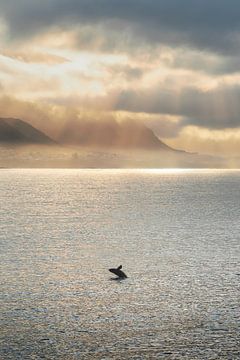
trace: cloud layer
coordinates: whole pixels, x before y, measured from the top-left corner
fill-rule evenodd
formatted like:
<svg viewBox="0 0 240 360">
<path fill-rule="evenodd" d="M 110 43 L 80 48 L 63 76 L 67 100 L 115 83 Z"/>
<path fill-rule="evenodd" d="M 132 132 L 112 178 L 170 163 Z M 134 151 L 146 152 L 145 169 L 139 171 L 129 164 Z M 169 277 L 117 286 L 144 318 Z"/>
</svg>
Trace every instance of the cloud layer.
<svg viewBox="0 0 240 360">
<path fill-rule="evenodd" d="M 62 26 L 103 23 L 108 26 L 122 30 L 127 26 L 127 30 L 139 34 L 147 41 L 171 43 L 181 43 L 219 51 L 237 51 L 235 41 L 239 40 L 240 22 L 240 6 L 238 0 L 204 0 L 200 1 L 196 0 L 157 0 L 103 0 L 99 1 L 91 0 L 42 0 L 41 2 L 32 0 L 2 0 L 0 4 L 2 13 L 8 24 L 13 37 L 28 36 L 53 26 Z"/>
<path fill-rule="evenodd" d="M 205 148 L 203 138 L 214 139 L 210 135 L 220 131 L 222 136 L 217 136 L 218 141 L 230 144 L 233 138 L 231 132 L 236 130 L 236 137 L 233 143 L 238 143 L 240 123 L 240 4 L 238 0 L 120 0 L 7 0 L 0 0 L 0 32 L 1 38 L 0 61 L 0 96 L 2 105 L 0 117 L 12 111 L 8 104 L 12 102 L 16 105 L 14 113 L 16 117 L 25 116 L 29 120 L 30 114 L 22 109 L 32 107 L 32 122 L 51 132 L 54 127 L 61 128 L 65 122 L 84 121 L 84 116 L 89 117 L 92 122 L 113 119 L 120 117 L 142 121 L 150 125 L 159 136 L 184 147 L 184 138 L 189 147 L 188 138 L 199 144 L 199 151 Z M 229 134 L 224 138 L 223 133 Z"/>
<path fill-rule="evenodd" d="M 210 91 L 204 91 L 190 87 L 183 88 L 179 95 L 178 91 L 173 91 L 160 88 L 154 88 L 146 91 L 136 92 L 132 91 L 122 92 L 116 105 L 116 109 L 120 110 L 150 113 L 158 113 L 172 115 L 180 115 L 186 118 L 184 124 L 196 125 L 202 127 L 217 129 L 231 128 L 240 127 L 240 85 L 238 86 L 226 86 L 217 88 Z"/>
</svg>

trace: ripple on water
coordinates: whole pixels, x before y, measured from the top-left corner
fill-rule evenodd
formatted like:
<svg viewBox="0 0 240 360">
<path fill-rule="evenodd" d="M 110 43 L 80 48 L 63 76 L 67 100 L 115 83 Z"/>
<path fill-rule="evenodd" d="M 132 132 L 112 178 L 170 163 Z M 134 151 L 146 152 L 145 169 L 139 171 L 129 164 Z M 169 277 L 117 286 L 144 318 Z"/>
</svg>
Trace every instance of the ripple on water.
<svg viewBox="0 0 240 360">
<path fill-rule="evenodd" d="M 239 281 L 240 211 L 238 194 L 240 193 L 240 171 L 200 171 L 170 172 L 118 170 L 6 170 L 0 172 L 0 193 L 1 199 L 0 218 L 1 262 L 1 335 L 2 343 L 0 356 L 4 359 L 155 359 L 239 359 L 239 326 L 240 322 L 239 301 Z M 129 277 L 123 281 L 112 281 L 108 268 L 121 265 Z"/>
</svg>

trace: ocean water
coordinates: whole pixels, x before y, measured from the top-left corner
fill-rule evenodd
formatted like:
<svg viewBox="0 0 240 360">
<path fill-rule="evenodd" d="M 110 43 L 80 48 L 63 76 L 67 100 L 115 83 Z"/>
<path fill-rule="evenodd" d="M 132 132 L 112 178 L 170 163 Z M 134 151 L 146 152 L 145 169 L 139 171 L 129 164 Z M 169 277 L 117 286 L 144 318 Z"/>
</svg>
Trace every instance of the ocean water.
<svg viewBox="0 0 240 360">
<path fill-rule="evenodd" d="M 1 306 L 1 359 L 190 359 L 240 359 L 240 311 L 239 307 L 240 291 L 240 171 L 203 170 L 0 170 Z M 128 276 L 127 280 L 115 281 L 107 268 L 121 265 Z"/>
</svg>

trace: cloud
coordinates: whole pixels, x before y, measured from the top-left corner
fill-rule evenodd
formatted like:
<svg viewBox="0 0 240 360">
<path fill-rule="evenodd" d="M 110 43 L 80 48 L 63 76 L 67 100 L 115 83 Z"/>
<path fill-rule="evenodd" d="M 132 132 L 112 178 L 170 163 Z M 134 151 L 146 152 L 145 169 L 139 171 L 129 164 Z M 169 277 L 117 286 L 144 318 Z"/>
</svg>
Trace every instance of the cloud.
<svg viewBox="0 0 240 360">
<path fill-rule="evenodd" d="M 192 87 L 186 87 L 180 90 L 168 89 L 156 87 L 151 89 L 136 91 L 132 90 L 122 91 L 116 104 L 116 110 L 123 110 L 125 111 L 175 115 L 185 117 L 185 125 L 191 124 L 213 129 L 235 128 L 240 127 L 240 85 L 233 85 L 231 86 L 220 86 L 209 91 L 205 91 Z"/>
<path fill-rule="evenodd" d="M 15 50 L 11 50 L 7 49 L 9 50 L 3 50 L 0 52 L 0 56 L 4 56 L 8 58 L 16 60 L 21 62 L 32 63 L 37 63 L 41 64 L 41 63 L 49 65 L 53 65 L 62 64 L 68 62 L 69 60 L 63 57 L 48 53 L 32 51 L 32 49 L 24 50 L 26 51 L 20 50 L 21 51 Z"/>
<path fill-rule="evenodd" d="M 230 54 L 224 56 L 220 56 L 216 54 L 204 52 L 188 48 L 181 48 L 176 47 L 174 48 L 162 49 L 162 61 L 165 55 L 165 65 L 173 69 L 180 69 L 191 70 L 195 72 L 202 72 L 209 75 L 214 76 L 219 76 L 228 74 L 232 74 L 240 72 L 240 68 L 239 55 Z"/>
<path fill-rule="evenodd" d="M 174 139 L 168 139 L 167 141 L 170 146 L 175 146 L 176 148 L 183 149 L 187 151 L 209 154 L 217 155 L 228 156 L 232 155 L 239 156 L 240 150 L 240 129 L 218 130 L 211 130 L 195 127 L 197 126 L 188 126 L 183 128 L 180 134 L 178 134 L 178 137 Z"/>
<path fill-rule="evenodd" d="M 181 117 L 181 125 L 169 127 L 169 132 L 179 131 L 179 127 L 190 125 L 214 129 L 235 128 L 240 126 L 240 90 L 239 81 L 240 77 L 236 75 L 232 76 L 216 78 L 202 73 L 194 72 L 190 69 L 183 70 L 174 67 L 178 57 L 183 59 L 183 54 L 167 49 L 160 54 L 160 58 L 154 62 L 149 63 L 145 59 L 130 59 L 126 57 L 114 55 L 109 56 L 102 54 L 96 57 L 92 54 L 76 54 L 74 60 L 62 64 L 57 62 L 53 67 L 49 62 L 56 60 L 46 57 L 46 63 L 37 63 L 43 58 L 37 59 L 29 52 L 31 63 L 27 63 L 18 58 L 19 52 L 8 51 L 7 55 L 12 57 L 0 56 L 0 63 L 2 91 L 9 95 L 37 102 L 45 102 L 45 106 L 55 106 L 59 105 L 70 109 L 74 108 L 107 112 L 120 111 L 132 112 L 134 116 L 141 113 L 158 115 L 158 119 L 164 115 L 169 115 Z M 215 65 L 218 58 L 209 56 Z M 186 53 L 186 57 L 190 63 L 191 54 Z M 204 59 L 202 58 L 198 61 L 201 63 Z M 197 57 L 195 52 L 193 58 Z"/>
<path fill-rule="evenodd" d="M 178 0 L 121 0 L 103 0 L 99 1 L 91 0 L 44 0 L 40 1 L 32 0 L 0 0 L 0 11 L 2 19 L 0 26 L 0 34 L 5 33 L 5 45 L 9 51 L 16 51 L 16 45 L 21 49 L 22 44 L 48 46 L 51 38 L 51 48 L 61 48 L 93 52 L 120 53 L 126 53 L 134 58 L 138 56 L 145 56 L 146 61 L 152 62 L 157 59 L 167 46 L 172 53 L 172 61 L 166 65 L 173 68 L 190 69 L 216 75 L 228 74 L 240 72 L 239 58 L 240 52 L 240 4 L 238 0 L 201 0 L 181 0 L 181 4 Z M 17 50 L 26 61 L 44 61 L 44 57 L 39 54 L 28 56 L 25 51 Z M 53 64 L 58 59 L 49 54 L 48 61 Z M 1 36 L 3 42 L 4 36 Z"/>
<path fill-rule="evenodd" d="M 40 1 L 32 0 L 0 0 L 1 13 L 8 25 L 12 38 L 27 37 L 46 30 L 54 26 L 60 27 L 79 26 L 90 24 L 104 24 L 105 29 L 117 29 L 133 35 L 138 43 L 142 40 L 158 43 L 184 44 L 192 47 L 225 53 L 229 52 L 233 53 L 240 52 L 236 46 L 239 42 L 240 22 L 240 4 L 238 0 L 180 0 L 157 0 L 103 0 L 99 1 L 93 0 L 44 0 Z"/>
<path fill-rule="evenodd" d="M 81 123 L 84 129 L 97 126 L 99 122 L 105 123 L 106 132 L 111 130 L 111 120 L 113 124 L 119 117 L 131 121 L 142 121 L 153 129 L 158 136 L 169 140 L 177 148 L 177 141 L 191 151 L 196 143 L 205 150 L 208 139 L 211 141 L 213 153 L 218 141 L 228 147 L 230 152 L 238 149 L 239 133 L 236 139 L 231 132 L 240 129 L 240 61 L 240 4 L 239 0 L 90 0 L 0 0 L 0 27 L 1 43 L 0 66 L 0 116 L 14 116 L 28 121 L 53 137 L 58 137 L 62 130 L 74 126 L 75 122 Z M 218 137 L 218 132 L 231 134 L 228 138 Z M 187 143 L 190 138 L 193 144 Z"/>
</svg>

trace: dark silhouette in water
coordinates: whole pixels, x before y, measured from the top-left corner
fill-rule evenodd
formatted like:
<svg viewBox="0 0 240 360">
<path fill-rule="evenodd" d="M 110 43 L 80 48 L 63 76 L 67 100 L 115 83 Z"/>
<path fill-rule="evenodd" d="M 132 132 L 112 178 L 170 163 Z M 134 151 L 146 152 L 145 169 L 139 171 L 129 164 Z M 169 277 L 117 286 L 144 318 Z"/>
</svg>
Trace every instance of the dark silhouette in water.
<svg viewBox="0 0 240 360">
<path fill-rule="evenodd" d="M 118 278 L 123 279 L 127 278 L 127 275 L 120 269 L 122 269 L 122 265 L 121 265 L 117 268 L 111 268 L 108 270 L 118 276 Z"/>
</svg>

